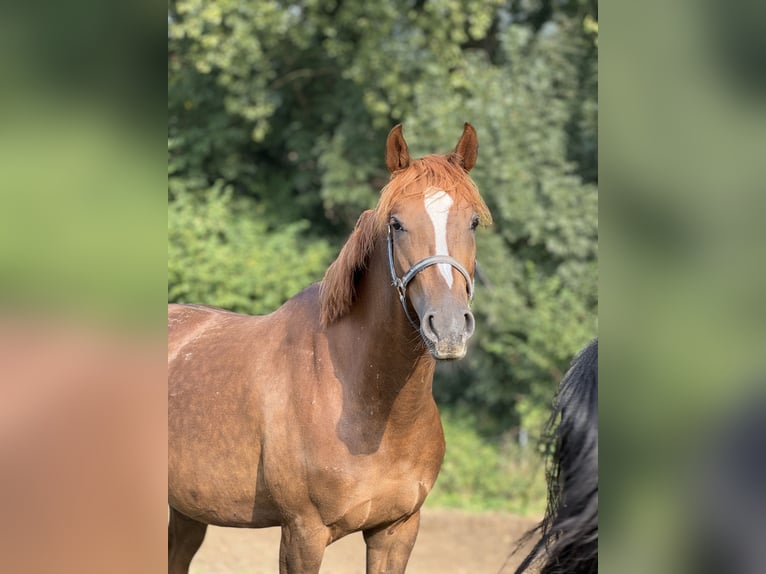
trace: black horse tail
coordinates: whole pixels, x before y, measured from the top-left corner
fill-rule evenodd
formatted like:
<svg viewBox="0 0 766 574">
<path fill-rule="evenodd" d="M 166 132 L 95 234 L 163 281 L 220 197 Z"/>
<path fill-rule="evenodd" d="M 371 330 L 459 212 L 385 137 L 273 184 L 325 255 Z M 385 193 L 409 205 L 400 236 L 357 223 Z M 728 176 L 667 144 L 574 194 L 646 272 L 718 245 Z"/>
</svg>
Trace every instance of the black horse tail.
<svg viewBox="0 0 766 574">
<path fill-rule="evenodd" d="M 538 532 L 542 536 L 514 574 L 522 574 L 535 562 L 541 562 L 540 574 L 588 574 L 597 572 L 598 550 L 598 340 L 594 339 L 576 356 L 561 383 L 554 402 L 553 412 L 546 427 L 544 446 L 549 463 L 547 470 L 548 504 L 543 521 L 525 537 L 525 541 Z"/>
</svg>

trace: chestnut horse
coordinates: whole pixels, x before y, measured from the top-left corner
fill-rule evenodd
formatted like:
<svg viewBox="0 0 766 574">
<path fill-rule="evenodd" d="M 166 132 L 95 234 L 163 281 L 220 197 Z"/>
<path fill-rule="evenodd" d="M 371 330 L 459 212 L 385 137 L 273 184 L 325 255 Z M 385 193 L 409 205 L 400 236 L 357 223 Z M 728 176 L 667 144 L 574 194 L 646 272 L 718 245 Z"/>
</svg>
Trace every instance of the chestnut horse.
<svg viewBox="0 0 766 574">
<path fill-rule="evenodd" d="M 392 175 L 375 209 L 362 213 L 352 234 L 320 283 L 312 285 L 267 316 L 248 316 L 196 305 L 169 306 L 169 572 L 185 574 L 210 525 L 257 528 L 281 526 L 280 573 L 318 573 L 327 544 L 361 529 L 367 547 L 367 573 L 403 573 L 419 528 L 419 510 L 437 477 L 445 451 L 443 429 L 431 391 L 436 359 L 462 359 L 475 324 L 469 306 L 472 297 L 475 260 L 474 229 L 491 218 L 468 173 L 476 161 L 478 144 L 474 128 L 467 123 L 454 153 L 411 159 L 399 125 L 392 129 L 386 143 L 386 163 Z"/>
</svg>

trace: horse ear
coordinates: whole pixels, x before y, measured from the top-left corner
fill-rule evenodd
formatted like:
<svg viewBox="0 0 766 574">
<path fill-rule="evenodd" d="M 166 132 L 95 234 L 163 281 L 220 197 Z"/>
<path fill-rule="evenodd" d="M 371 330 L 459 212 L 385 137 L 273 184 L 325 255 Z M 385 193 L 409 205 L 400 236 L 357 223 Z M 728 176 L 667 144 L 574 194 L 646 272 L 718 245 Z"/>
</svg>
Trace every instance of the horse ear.
<svg viewBox="0 0 766 574">
<path fill-rule="evenodd" d="M 326 327 L 349 312 L 356 297 L 356 287 L 366 267 L 375 244 L 375 212 L 370 209 L 361 214 L 351 235 L 341 250 L 337 258 L 328 268 L 320 285 L 320 314 L 322 325 Z"/>
<path fill-rule="evenodd" d="M 388 134 L 386 145 L 386 165 L 391 173 L 408 167 L 410 163 L 410 157 L 407 145 L 402 133 L 402 126 L 398 123 Z"/>
<path fill-rule="evenodd" d="M 478 153 L 478 140 L 476 132 L 472 125 L 467 122 L 464 125 L 464 130 L 462 135 L 456 146 L 453 158 L 455 163 L 461 166 L 467 172 L 473 168 L 476 162 Z"/>
</svg>

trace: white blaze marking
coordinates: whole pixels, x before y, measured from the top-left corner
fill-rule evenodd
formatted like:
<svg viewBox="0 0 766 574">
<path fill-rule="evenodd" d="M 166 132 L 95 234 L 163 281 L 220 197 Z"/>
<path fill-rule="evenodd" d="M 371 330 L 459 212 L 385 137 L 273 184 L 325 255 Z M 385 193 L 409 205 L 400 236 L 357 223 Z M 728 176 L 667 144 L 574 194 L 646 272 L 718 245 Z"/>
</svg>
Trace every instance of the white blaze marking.
<svg viewBox="0 0 766 574">
<path fill-rule="evenodd" d="M 427 195 L 424 200 L 425 208 L 432 222 L 434 229 L 436 251 L 435 255 L 444 255 L 449 256 L 447 237 L 447 222 L 450 208 L 454 202 L 448 193 L 442 190 L 435 190 L 434 192 Z M 449 288 L 453 285 L 452 267 L 448 264 L 437 264 L 437 267 L 445 279 Z"/>
</svg>

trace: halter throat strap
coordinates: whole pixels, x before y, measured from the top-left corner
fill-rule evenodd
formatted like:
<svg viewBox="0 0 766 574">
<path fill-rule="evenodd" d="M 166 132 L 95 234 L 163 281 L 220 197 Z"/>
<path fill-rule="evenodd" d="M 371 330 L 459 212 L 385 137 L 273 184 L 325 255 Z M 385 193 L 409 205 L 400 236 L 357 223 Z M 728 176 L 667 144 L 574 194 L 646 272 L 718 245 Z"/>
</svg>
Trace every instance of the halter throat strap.
<svg viewBox="0 0 766 574">
<path fill-rule="evenodd" d="M 389 224 L 387 238 L 389 268 L 393 285 L 397 290 L 401 304 L 407 318 L 415 330 L 419 330 L 419 326 L 412 318 L 408 310 L 406 295 L 406 291 L 409 284 L 415 277 L 418 273 L 431 266 L 439 264 L 448 264 L 457 270 L 464 278 L 466 282 L 466 288 L 470 302 L 473 298 L 474 288 L 474 283 L 470 275 L 464 266 L 454 258 L 446 255 L 436 255 L 427 257 L 413 264 L 410 268 L 401 278 L 397 275 L 394 264 L 393 249 L 393 232 Z"/>
</svg>

